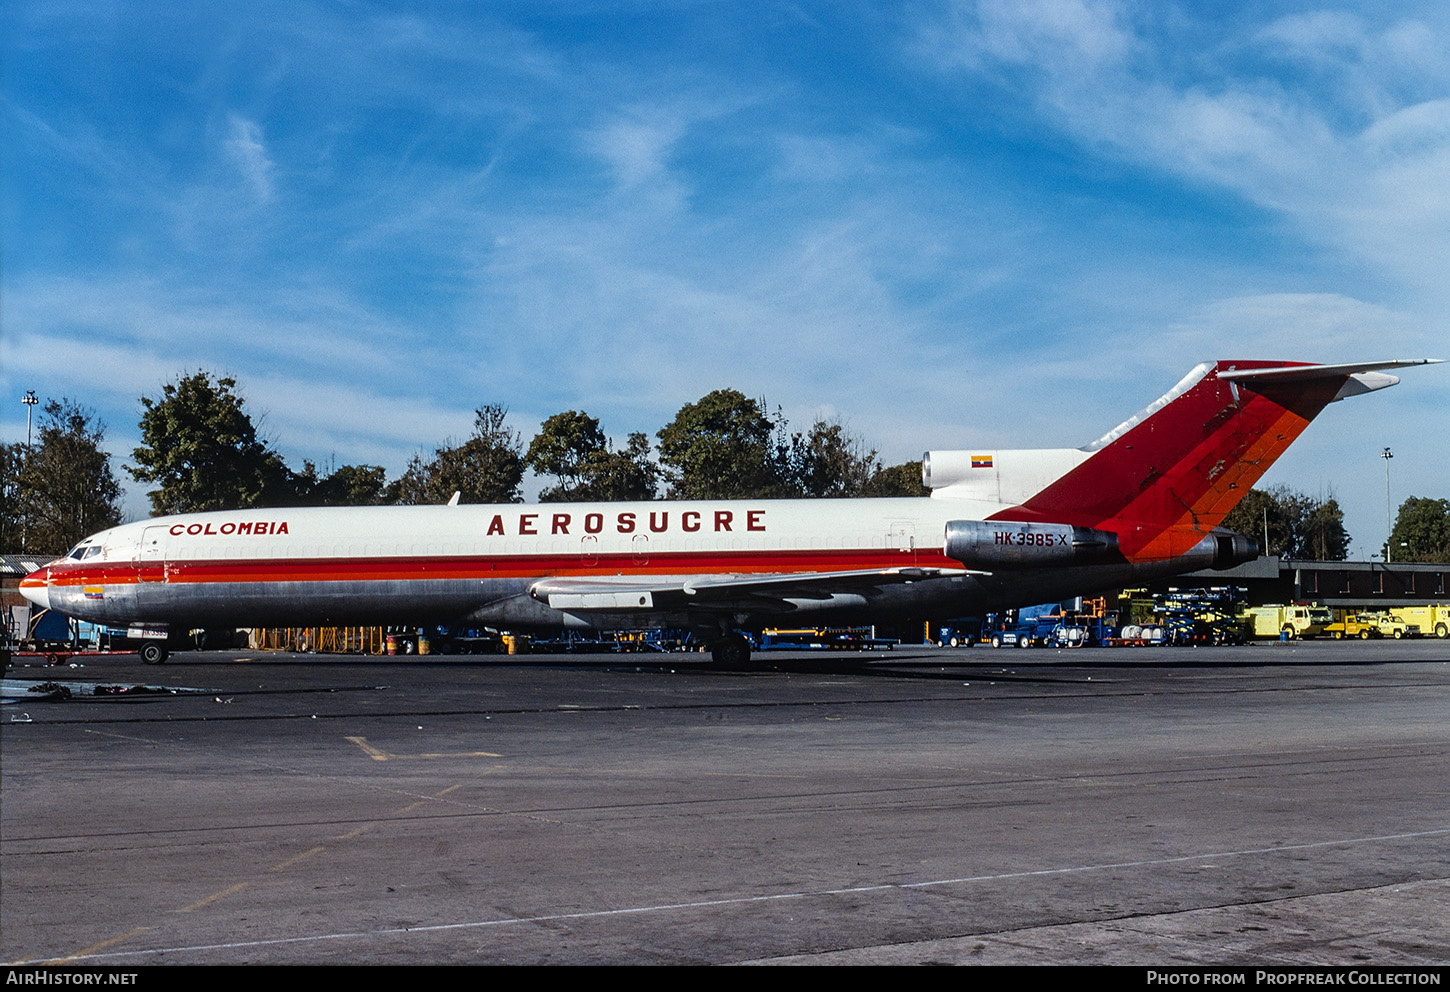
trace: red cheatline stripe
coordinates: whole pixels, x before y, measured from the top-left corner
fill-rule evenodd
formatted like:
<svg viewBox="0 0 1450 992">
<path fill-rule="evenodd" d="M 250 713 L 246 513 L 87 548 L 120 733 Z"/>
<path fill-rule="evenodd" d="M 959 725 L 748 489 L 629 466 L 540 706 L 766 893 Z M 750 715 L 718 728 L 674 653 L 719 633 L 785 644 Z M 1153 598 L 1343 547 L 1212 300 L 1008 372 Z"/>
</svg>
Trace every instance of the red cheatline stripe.
<svg viewBox="0 0 1450 992">
<path fill-rule="evenodd" d="M 261 559 L 249 560 L 226 559 L 173 561 L 167 564 L 166 582 L 175 583 L 296 582 L 520 578 L 566 575 L 594 576 L 733 573 L 764 574 L 908 567 L 961 568 L 961 564 L 942 555 L 940 549 L 919 549 L 915 555 L 898 551 L 813 549 L 800 551 L 680 553 L 654 553 L 643 559 L 630 554 L 604 554 L 590 558 L 575 554 L 488 556 Z M 148 563 L 143 574 L 134 564 L 51 570 L 53 586 L 120 585 L 156 580 L 162 566 Z"/>
</svg>

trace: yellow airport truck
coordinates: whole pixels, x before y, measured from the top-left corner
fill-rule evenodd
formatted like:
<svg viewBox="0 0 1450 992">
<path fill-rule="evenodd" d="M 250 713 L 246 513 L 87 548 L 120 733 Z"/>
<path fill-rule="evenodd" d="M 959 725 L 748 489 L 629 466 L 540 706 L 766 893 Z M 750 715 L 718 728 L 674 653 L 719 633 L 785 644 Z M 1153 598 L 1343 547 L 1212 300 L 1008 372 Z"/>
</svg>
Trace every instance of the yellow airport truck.
<svg viewBox="0 0 1450 992">
<path fill-rule="evenodd" d="M 1270 604 L 1263 606 L 1249 608 L 1243 615 L 1249 637 L 1285 637 L 1289 639 L 1309 639 L 1322 635 L 1334 621 L 1333 612 L 1327 607 L 1297 604 L 1287 605 Z"/>
<path fill-rule="evenodd" d="M 1391 637 L 1395 639 L 1400 639 L 1408 637 L 1418 637 L 1422 631 L 1417 624 L 1407 622 L 1398 612 L 1381 612 L 1374 615 L 1373 619 L 1377 626 L 1381 637 Z"/>
<path fill-rule="evenodd" d="M 1384 611 L 1373 613 L 1346 614 L 1340 619 L 1325 628 L 1325 633 L 1337 639 L 1348 637 L 1361 639 L 1386 638 L 1400 639 L 1421 636 L 1422 630 L 1418 624 L 1406 620 L 1401 611 L 1389 612 Z"/>
<path fill-rule="evenodd" d="M 1380 637 L 1379 626 L 1372 615 L 1345 612 L 1342 617 L 1326 627 L 1324 633 L 1336 639 L 1352 638 L 1367 639 Z"/>
<path fill-rule="evenodd" d="M 1430 604 L 1423 606 L 1396 608 L 1395 613 L 1408 623 L 1417 625 L 1421 634 L 1427 636 L 1431 635 L 1442 639 L 1450 637 L 1450 604 Z"/>
</svg>

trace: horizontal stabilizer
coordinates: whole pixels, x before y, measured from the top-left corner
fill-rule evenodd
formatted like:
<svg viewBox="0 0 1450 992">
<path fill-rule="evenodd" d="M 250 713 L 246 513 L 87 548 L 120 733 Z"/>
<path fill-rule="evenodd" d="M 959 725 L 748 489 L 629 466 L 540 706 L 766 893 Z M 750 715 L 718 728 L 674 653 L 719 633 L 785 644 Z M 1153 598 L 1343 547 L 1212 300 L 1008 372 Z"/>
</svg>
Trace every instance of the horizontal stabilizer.
<svg viewBox="0 0 1450 992">
<path fill-rule="evenodd" d="M 1388 360 L 1372 362 L 1329 365 L 1287 366 L 1239 370 L 1232 367 L 1217 374 L 1218 378 L 1245 385 L 1249 388 L 1260 388 L 1278 382 L 1298 382 L 1345 377 L 1341 387 L 1331 402 L 1393 386 L 1400 382 L 1399 377 L 1385 373 L 1384 369 L 1409 367 L 1439 363 L 1444 360 L 1420 359 L 1416 360 Z"/>
<path fill-rule="evenodd" d="M 1411 367 L 1444 362 L 1436 359 L 1420 359 L 1416 360 L 1394 360 L 1326 365 L 1291 365 L 1263 368 L 1238 369 L 1232 366 L 1217 373 L 1217 378 L 1241 381 L 1250 380 L 1261 380 L 1298 381 L 1329 378 L 1371 372 L 1378 372 L 1385 369 Z"/>
</svg>

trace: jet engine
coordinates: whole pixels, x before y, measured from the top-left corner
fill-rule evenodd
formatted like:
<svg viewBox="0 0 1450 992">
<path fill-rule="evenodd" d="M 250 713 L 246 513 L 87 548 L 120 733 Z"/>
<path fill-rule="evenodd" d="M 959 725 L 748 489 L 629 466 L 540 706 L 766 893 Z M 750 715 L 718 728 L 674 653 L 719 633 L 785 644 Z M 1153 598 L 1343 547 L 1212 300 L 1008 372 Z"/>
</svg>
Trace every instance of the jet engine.
<svg viewBox="0 0 1450 992">
<path fill-rule="evenodd" d="M 1262 553 L 1258 542 L 1251 538 L 1223 528 L 1216 528 L 1213 533 L 1215 543 L 1213 563 L 1210 567 L 1216 570 L 1225 570 L 1256 559 Z"/>
<path fill-rule="evenodd" d="M 1093 564 L 1111 560 L 1121 560 L 1116 533 L 1090 528 L 1061 524 L 1002 521 L 968 521 L 948 521 L 945 530 L 945 555 L 968 566 L 995 569 Z"/>
</svg>

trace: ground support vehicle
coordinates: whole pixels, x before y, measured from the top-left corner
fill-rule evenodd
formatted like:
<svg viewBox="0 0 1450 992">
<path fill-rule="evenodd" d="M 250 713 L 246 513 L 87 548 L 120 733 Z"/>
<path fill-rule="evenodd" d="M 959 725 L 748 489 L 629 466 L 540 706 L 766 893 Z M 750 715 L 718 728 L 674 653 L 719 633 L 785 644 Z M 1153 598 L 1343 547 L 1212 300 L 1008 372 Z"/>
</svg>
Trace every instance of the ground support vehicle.
<svg viewBox="0 0 1450 992">
<path fill-rule="evenodd" d="M 1275 637 L 1286 640 L 1314 638 L 1323 634 L 1326 627 L 1334 622 L 1333 612 L 1325 607 L 1306 604 L 1294 604 L 1288 605 L 1270 604 L 1264 606 L 1248 608 L 1243 615 L 1248 628 L 1249 636 L 1258 638 Z"/>
<path fill-rule="evenodd" d="M 136 625 L 124 630 L 114 630 L 80 621 L 75 621 L 54 610 L 42 610 L 30 619 L 26 636 L 14 643 L 14 657 L 43 657 L 50 664 L 57 664 L 77 656 L 113 656 L 138 655 L 146 664 L 155 664 L 165 660 L 170 649 L 165 632 L 158 632 Z"/>
<path fill-rule="evenodd" d="M 1397 613 L 1383 612 L 1371 615 L 1371 619 L 1378 629 L 1378 636 L 1399 639 L 1420 636 L 1421 630 L 1418 624 L 1409 623 Z"/>
<path fill-rule="evenodd" d="M 1336 639 L 1344 639 L 1349 638 L 1366 639 L 1377 638 L 1381 636 L 1378 624 L 1371 615 L 1345 613 L 1343 617 L 1326 626 L 1325 634 Z"/>
<path fill-rule="evenodd" d="M 859 650 L 892 649 L 897 642 L 891 639 L 875 637 L 874 627 L 781 629 L 767 628 L 751 639 L 757 650 L 787 649 L 804 650 L 820 649 Z"/>
<path fill-rule="evenodd" d="M 625 652 L 643 652 L 666 653 L 689 650 L 689 633 L 685 631 L 664 629 L 647 629 L 636 631 L 615 631 L 617 650 Z"/>
<path fill-rule="evenodd" d="M 1167 640 L 1167 631 L 1164 626 L 1154 623 L 1126 624 L 1119 629 L 1116 636 L 1111 638 L 1105 643 L 1110 646 L 1130 646 L 1134 647 L 1163 646 Z"/>
<path fill-rule="evenodd" d="M 1061 605 L 1054 603 L 1012 611 L 1002 614 L 989 614 L 987 618 L 987 631 L 985 635 L 993 648 L 1010 647 L 1026 648 L 1036 643 L 1045 643 L 1047 636 L 1054 631 L 1060 620 Z"/>
<path fill-rule="evenodd" d="M 1244 624 L 1235 614 L 1246 593 L 1243 587 L 1223 586 L 1207 588 L 1183 589 L 1171 588 L 1167 593 L 1154 596 L 1153 607 L 1155 623 L 1164 627 L 1164 642 L 1171 645 L 1188 646 L 1239 644 L 1244 642 Z"/>
<path fill-rule="evenodd" d="M 140 653 L 133 650 L 101 650 L 58 648 L 30 651 L 24 650 L 14 650 L 9 653 L 10 658 L 35 658 L 44 659 L 47 665 L 57 665 L 64 664 L 74 659 L 86 659 L 104 657 L 135 657 Z"/>
<path fill-rule="evenodd" d="M 552 635 L 534 635 L 526 638 L 531 650 L 537 650 L 542 653 L 612 653 L 618 649 L 618 644 L 611 632 L 586 631 L 570 628 L 566 628 Z M 517 653 L 524 642 L 521 637 L 515 636 L 516 649 L 509 653 Z"/>
<path fill-rule="evenodd" d="M 689 650 L 688 634 L 682 631 L 649 629 L 639 630 L 598 631 L 567 628 L 549 636 L 534 636 L 527 639 L 531 649 L 544 653 L 664 653 Z M 518 644 L 522 635 L 505 635 L 505 639 L 513 636 Z"/>
<path fill-rule="evenodd" d="M 479 654 L 497 654 L 506 652 L 506 646 L 499 631 L 489 628 L 471 628 L 437 627 L 427 635 L 431 641 L 430 648 L 433 653 L 474 655 Z"/>
<path fill-rule="evenodd" d="M 938 626 L 934 640 L 939 646 L 946 647 L 972 646 L 983 641 L 984 620 L 976 617 L 963 617 L 946 621 Z"/>
<path fill-rule="evenodd" d="M 1450 636 L 1450 604 L 1437 603 L 1421 606 L 1396 608 L 1395 613 L 1406 621 L 1418 625 L 1421 635 L 1428 636 L 1432 635 L 1443 640 Z"/>
<path fill-rule="evenodd" d="M 985 635 L 994 648 L 1042 646 L 1051 647 L 1077 647 L 1107 644 L 1112 637 L 1112 630 L 1102 615 L 1064 609 L 1061 603 L 1053 603 L 1020 609 L 1014 614 L 988 615 Z"/>
</svg>

